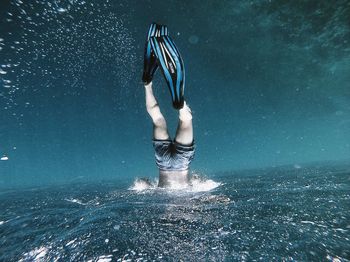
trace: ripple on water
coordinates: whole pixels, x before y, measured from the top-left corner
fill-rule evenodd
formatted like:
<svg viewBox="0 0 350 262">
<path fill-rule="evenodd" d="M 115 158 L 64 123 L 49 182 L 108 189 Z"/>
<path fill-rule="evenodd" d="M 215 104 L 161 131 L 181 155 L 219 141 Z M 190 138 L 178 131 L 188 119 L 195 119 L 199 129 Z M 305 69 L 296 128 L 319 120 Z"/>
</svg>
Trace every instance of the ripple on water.
<svg viewBox="0 0 350 262">
<path fill-rule="evenodd" d="M 220 186 L 204 191 L 195 192 L 189 188 L 182 190 L 170 190 L 158 189 L 156 181 L 148 182 L 136 191 L 134 187 L 138 180 L 128 189 L 117 184 L 77 185 L 69 187 L 41 189 L 1 194 L 0 209 L 0 234 L 0 260 L 9 261 L 53 260 L 72 261 L 103 261 L 172 260 L 196 261 L 287 260 L 325 260 L 329 257 L 336 261 L 348 261 L 350 244 L 349 233 L 350 227 L 348 222 L 350 218 L 347 198 L 349 185 L 348 174 L 333 176 L 322 175 L 296 178 L 282 172 L 270 177 L 228 175 L 215 180 Z M 292 190 L 305 183 L 306 178 L 312 187 L 308 190 L 300 191 Z M 198 183 L 207 183 L 208 179 L 195 177 Z M 287 186 L 274 190 L 270 190 L 283 182 Z M 332 184 L 342 184 L 342 189 L 327 186 Z"/>
</svg>

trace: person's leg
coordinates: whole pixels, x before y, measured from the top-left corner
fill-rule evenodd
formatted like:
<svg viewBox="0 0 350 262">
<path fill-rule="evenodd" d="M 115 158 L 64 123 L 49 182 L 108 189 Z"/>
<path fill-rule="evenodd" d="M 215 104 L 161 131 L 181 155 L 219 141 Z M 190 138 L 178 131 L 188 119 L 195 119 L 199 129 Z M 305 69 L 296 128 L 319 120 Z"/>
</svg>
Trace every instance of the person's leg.
<svg viewBox="0 0 350 262">
<path fill-rule="evenodd" d="M 156 99 L 153 94 L 152 86 L 152 82 L 148 83 L 150 84 L 145 85 L 145 89 L 146 107 L 148 113 L 152 119 L 153 123 L 153 135 L 154 139 L 159 140 L 166 140 L 170 138 L 167 129 L 167 125 L 164 117 L 161 112 L 158 104 Z"/>
<path fill-rule="evenodd" d="M 185 145 L 192 145 L 193 141 L 193 131 L 192 118 L 192 114 L 190 109 L 186 103 L 187 102 L 184 102 L 184 106 L 179 111 L 179 121 L 176 134 L 175 141 L 180 144 Z"/>
</svg>

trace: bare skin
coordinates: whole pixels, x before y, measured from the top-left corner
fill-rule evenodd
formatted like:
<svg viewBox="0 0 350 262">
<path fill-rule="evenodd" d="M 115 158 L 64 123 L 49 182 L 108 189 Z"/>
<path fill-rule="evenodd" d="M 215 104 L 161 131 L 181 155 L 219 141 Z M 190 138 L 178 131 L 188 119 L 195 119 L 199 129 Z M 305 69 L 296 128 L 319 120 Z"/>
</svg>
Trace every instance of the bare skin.
<svg viewBox="0 0 350 262">
<path fill-rule="evenodd" d="M 155 97 L 154 96 L 152 88 L 152 82 L 147 85 L 145 85 L 145 89 L 146 107 L 148 113 L 152 119 L 153 125 L 153 135 L 154 139 L 159 140 L 166 140 L 170 138 L 167 128 L 166 120 L 160 110 L 159 106 Z M 183 145 L 191 145 L 193 142 L 193 135 L 192 114 L 190 109 L 185 101 L 183 108 L 179 110 L 179 120 L 176 134 L 175 139 L 176 142 Z"/>
<path fill-rule="evenodd" d="M 152 88 L 152 82 L 145 86 L 145 90 L 146 106 L 147 111 L 151 118 L 153 123 L 153 138 L 156 140 L 169 140 L 170 138 L 167 127 L 166 121 L 163 115 L 160 110 L 159 106 L 155 97 L 154 96 Z M 185 101 L 183 108 L 179 110 L 179 120 L 176 133 L 175 140 L 178 143 L 184 145 L 192 145 L 193 141 L 193 136 L 192 115 L 191 111 Z M 159 170 L 159 186 L 161 187 L 172 186 L 176 185 L 181 187 L 187 185 L 189 181 L 189 170 L 176 171 L 168 170 Z"/>
</svg>

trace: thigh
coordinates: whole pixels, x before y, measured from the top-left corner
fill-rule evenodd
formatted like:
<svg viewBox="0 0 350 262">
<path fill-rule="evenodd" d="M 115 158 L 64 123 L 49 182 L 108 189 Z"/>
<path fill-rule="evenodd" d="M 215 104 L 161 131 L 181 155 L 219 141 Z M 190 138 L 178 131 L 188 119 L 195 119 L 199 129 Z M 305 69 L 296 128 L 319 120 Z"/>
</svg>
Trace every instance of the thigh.
<svg viewBox="0 0 350 262">
<path fill-rule="evenodd" d="M 156 140 L 169 140 L 170 138 L 169 133 L 168 135 L 167 125 L 165 120 L 164 117 L 163 117 L 154 121 L 153 126 L 153 138 Z"/>
<path fill-rule="evenodd" d="M 180 120 L 177 129 L 175 139 L 176 142 L 183 145 L 191 145 L 193 142 L 193 131 L 192 120 L 188 121 L 185 122 Z"/>
</svg>

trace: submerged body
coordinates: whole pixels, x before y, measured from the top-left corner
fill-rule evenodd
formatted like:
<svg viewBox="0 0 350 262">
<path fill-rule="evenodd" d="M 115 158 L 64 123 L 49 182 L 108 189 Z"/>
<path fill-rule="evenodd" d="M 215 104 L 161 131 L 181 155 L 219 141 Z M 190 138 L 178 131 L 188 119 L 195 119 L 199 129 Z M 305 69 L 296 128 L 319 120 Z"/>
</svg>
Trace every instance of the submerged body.
<svg viewBox="0 0 350 262">
<path fill-rule="evenodd" d="M 189 184 L 190 180 L 189 173 L 189 169 L 181 171 L 175 170 L 159 170 L 159 179 L 158 186 L 161 187 L 169 187 L 174 188 L 185 187 Z"/>
<path fill-rule="evenodd" d="M 192 160 L 194 156 L 194 144 L 186 145 L 179 144 L 175 138 L 175 141 L 167 140 L 153 140 L 153 145 L 155 149 L 155 153 L 156 163 L 159 169 L 159 187 L 165 187 L 169 186 L 172 187 L 176 187 L 188 184 L 189 180 L 189 165 Z"/>
</svg>

